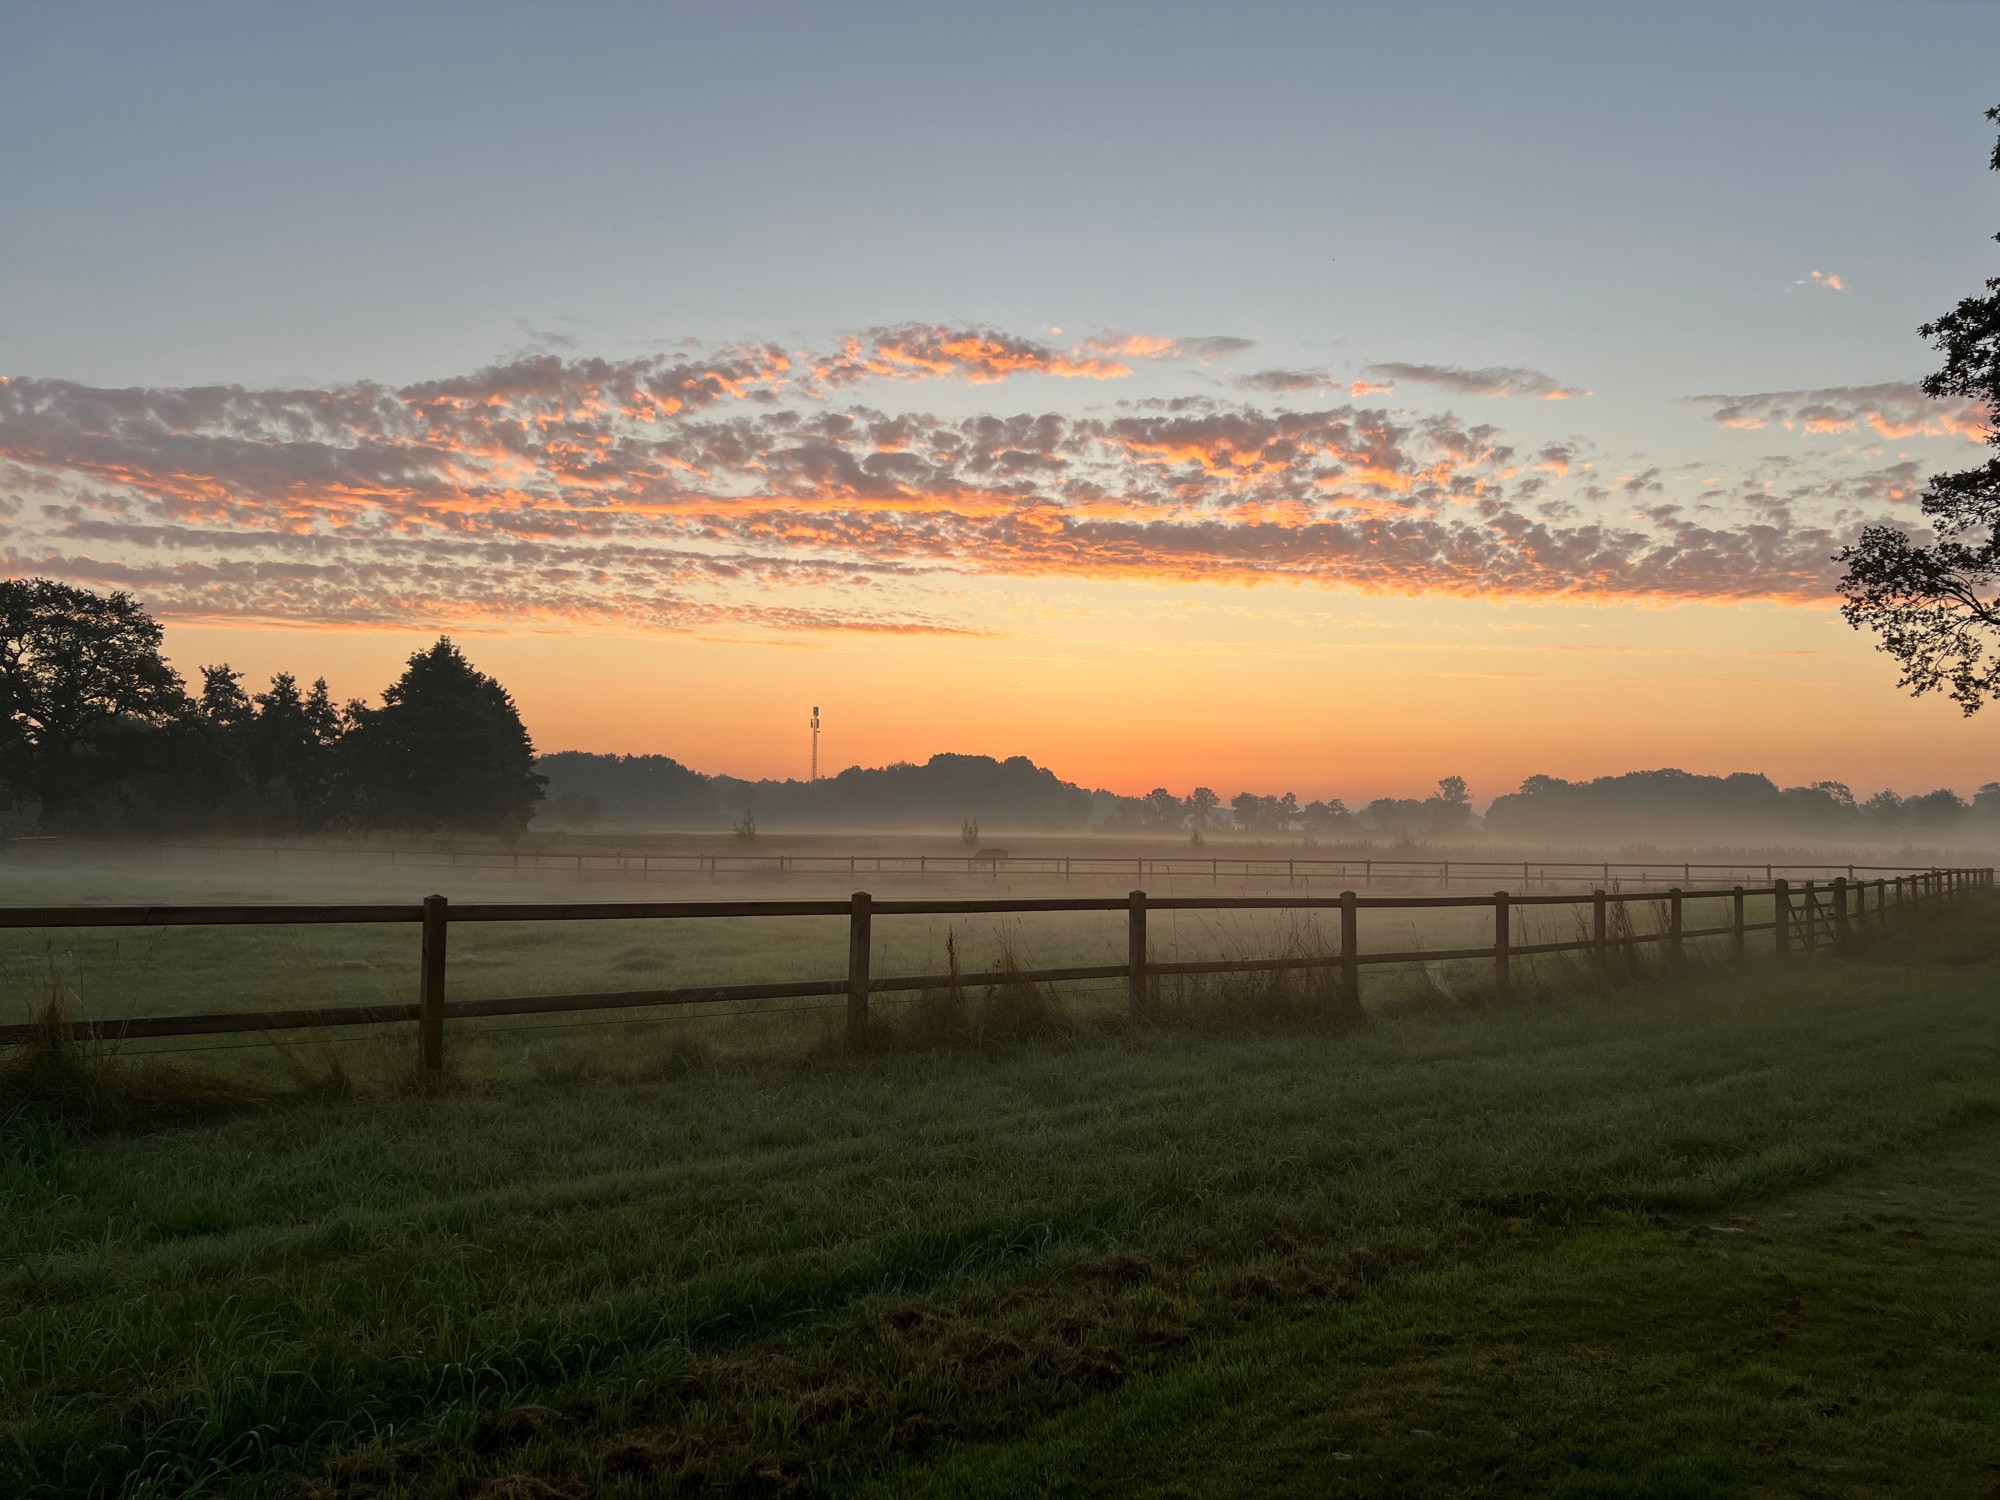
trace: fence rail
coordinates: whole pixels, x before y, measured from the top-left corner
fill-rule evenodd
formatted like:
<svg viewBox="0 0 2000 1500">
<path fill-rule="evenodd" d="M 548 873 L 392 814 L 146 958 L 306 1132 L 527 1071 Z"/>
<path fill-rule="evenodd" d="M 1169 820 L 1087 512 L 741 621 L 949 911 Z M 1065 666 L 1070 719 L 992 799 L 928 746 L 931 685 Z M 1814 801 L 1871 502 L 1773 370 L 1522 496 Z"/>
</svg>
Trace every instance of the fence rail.
<svg viewBox="0 0 2000 1500">
<path fill-rule="evenodd" d="M 922 879 L 953 877 L 1056 881 L 1161 880 L 1176 882 L 1278 882 L 1309 888 L 1359 880 L 1361 887 L 1439 888 L 1517 880 L 1520 892 L 1623 882 L 1676 881 L 1683 890 L 1723 889 L 1745 882 L 1856 880 L 1909 873 L 1912 866 L 1841 863 L 1515 860 L 1173 855 L 1012 855 L 1001 849 L 955 854 L 798 854 L 749 850 L 721 853 L 604 849 L 527 851 L 381 848 L 362 845 L 271 845 L 152 843 L 141 845 L 94 845 L 58 839 L 19 838 L 7 847 L 27 856 L 78 849 L 220 853 L 243 859 L 300 857 L 371 862 L 394 868 L 649 877 L 680 876 L 703 879 L 870 875 Z"/>
<path fill-rule="evenodd" d="M 441 894 L 415 904 L 252 906 L 0 907 L 0 928 L 37 929 L 211 925 L 417 924 L 421 931 L 419 995 L 415 1003 L 71 1021 L 67 1032 L 78 1039 L 121 1040 L 417 1022 L 420 1063 L 433 1071 L 443 1065 L 445 1025 L 450 1020 L 760 1000 L 845 997 L 849 1045 L 867 1044 L 871 995 L 945 988 L 1125 979 L 1132 1017 L 1144 1020 L 1160 976 L 1328 969 L 1337 971 L 1343 1000 L 1358 1007 L 1363 966 L 1490 959 L 1497 990 L 1508 991 L 1514 958 L 1582 951 L 1600 974 L 1610 974 L 1613 954 L 1659 942 L 1680 957 L 1689 941 L 1728 937 L 1736 961 L 1746 957 L 1748 934 L 1772 931 L 1776 953 L 1846 947 L 1911 906 L 1993 888 L 1992 868 L 1953 868 L 1795 886 L 1782 877 L 1763 887 L 1565 893 L 1495 891 L 1489 895 L 1381 896 L 1150 896 L 1138 889 L 1121 898 L 1011 898 L 877 901 L 865 891 L 844 900 L 452 904 Z M 448 935 L 452 923 L 795 917 L 845 917 L 849 922 L 848 973 L 835 979 L 447 1001 Z M 1118 911 L 1126 913 L 1128 940 L 1125 964 L 883 977 L 871 975 L 872 920 L 884 916 Z M 1245 960 L 1153 961 L 1146 923 L 1150 912 L 1248 909 L 1338 910 L 1341 946 L 1333 954 Z M 1423 910 L 1485 908 L 1493 912 L 1493 943 L 1453 949 L 1366 951 L 1360 945 L 1359 914 L 1366 910 Z M 1516 943 L 1512 912 L 1518 907 L 1589 906 L 1591 935 L 1572 941 Z M 1666 908 L 1664 931 L 1611 933 L 1612 911 L 1653 902 Z M 1730 922 L 1688 929 L 1683 910 L 1688 900 L 1730 902 Z M 45 1033 L 34 1023 L 0 1026 L 0 1046 L 28 1044 Z M 1771 897 L 1772 921 L 1746 921 L 1747 899 Z"/>
</svg>

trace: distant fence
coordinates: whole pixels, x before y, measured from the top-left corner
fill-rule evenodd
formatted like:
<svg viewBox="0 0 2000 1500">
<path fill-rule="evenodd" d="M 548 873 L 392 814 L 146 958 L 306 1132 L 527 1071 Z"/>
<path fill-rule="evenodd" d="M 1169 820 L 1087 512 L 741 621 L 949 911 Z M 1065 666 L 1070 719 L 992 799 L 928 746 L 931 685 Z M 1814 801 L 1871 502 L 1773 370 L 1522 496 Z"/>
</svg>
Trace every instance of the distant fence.
<svg viewBox="0 0 2000 1500">
<path fill-rule="evenodd" d="M 0 908 L 0 929 L 413 923 L 421 929 L 419 996 L 415 1003 L 69 1022 L 69 1034 L 79 1039 L 116 1040 L 417 1022 L 419 1062 L 432 1071 L 443 1066 L 446 1021 L 755 1000 L 845 996 L 848 1044 L 866 1046 L 872 994 L 1020 983 L 1125 980 L 1132 1017 L 1146 1018 L 1157 976 L 1336 969 L 1343 999 L 1358 1006 L 1363 966 L 1448 961 L 1491 960 L 1496 991 L 1508 993 L 1515 958 L 1584 952 L 1599 974 L 1610 974 L 1614 952 L 1658 942 L 1676 959 L 1691 941 L 1726 937 L 1736 961 L 1746 956 L 1748 934 L 1771 931 L 1776 953 L 1846 947 L 1915 903 L 1941 901 L 1994 886 L 1992 868 L 1956 868 L 1795 887 L 1781 877 L 1767 887 L 1556 894 L 1498 891 L 1482 896 L 1361 897 L 1350 889 L 1334 897 L 1150 896 L 1137 889 L 1124 898 L 882 900 L 860 891 L 845 900 L 452 904 L 442 895 L 403 905 L 89 907 Z M 449 928 L 453 923 L 819 917 L 845 917 L 849 933 L 847 974 L 835 979 L 452 1001 L 445 998 Z M 871 974 L 872 922 L 878 916 L 1124 911 L 1128 954 L 1124 964 L 877 978 Z M 1341 946 L 1333 955 L 1266 959 L 1153 962 L 1148 951 L 1147 918 L 1152 911 L 1243 910 L 1338 910 Z M 1483 907 L 1493 914 L 1492 944 L 1447 950 L 1362 951 L 1358 919 L 1362 910 L 1409 911 Z M 1590 935 L 1573 941 L 1518 943 L 1511 914 L 1519 907 L 1590 908 Z M 1660 903 L 1667 923 L 1660 933 L 1611 932 L 1610 912 L 1635 903 Z M 1727 902 L 1728 922 L 1691 928 L 1683 920 L 1687 902 Z M 0 1025 L 0 1045 L 26 1045 L 44 1033 L 35 1024 Z M 1746 900 L 1767 897 L 1774 902 L 1771 922 L 1746 921 Z"/>
<path fill-rule="evenodd" d="M 1079 881 L 1164 881 L 1175 884 L 1282 883 L 1299 888 L 1359 886 L 1438 890 L 1515 881 L 1521 893 L 1630 881 L 1638 884 L 1677 881 L 1684 890 L 1732 888 L 1737 883 L 1845 879 L 1851 884 L 1872 876 L 1909 873 L 1911 866 L 1838 863 L 1511 860 L 1163 855 L 1022 855 L 994 850 L 961 854 L 811 854 L 768 852 L 664 852 L 613 849 L 541 850 L 387 848 L 364 845 L 147 843 L 99 845 L 56 839 L 22 838 L 7 847 L 25 855 L 99 849 L 149 854 L 155 851 L 216 853 L 275 862 L 294 857 L 367 862 L 392 868 L 461 869 L 470 872 L 689 877 L 703 879 L 811 876 L 1015 879 L 1069 884 Z"/>
</svg>

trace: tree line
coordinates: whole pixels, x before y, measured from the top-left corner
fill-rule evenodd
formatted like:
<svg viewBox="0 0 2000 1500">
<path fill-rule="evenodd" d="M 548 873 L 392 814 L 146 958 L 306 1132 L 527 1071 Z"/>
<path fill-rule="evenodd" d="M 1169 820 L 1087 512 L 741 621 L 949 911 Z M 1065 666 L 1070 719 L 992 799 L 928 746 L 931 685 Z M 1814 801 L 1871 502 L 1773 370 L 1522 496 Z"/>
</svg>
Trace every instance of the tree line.
<svg viewBox="0 0 2000 1500">
<path fill-rule="evenodd" d="M 101 595 L 47 579 L 0 581 L 0 794 L 16 821 L 58 831 L 308 833 L 345 829 L 456 828 L 506 835 L 525 829 L 546 780 L 534 771 L 534 747 L 510 696 L 496 680 L 477 671 L 447 637 L 414 654 L 375 707 L 357 699 L 336 707 L 322 677 L 307 688 L 283 672 L 254 694 L 228 664 L 202 666 L 196 691 L 163 659 L 161 627 L 124 592 Z"/>
<path fill-rule="evenodd" d="M 906 761 L 879 768 L 852 767 L 817 781 L 754 779 L 700 773 L 667 756 L 557 752 L 536 763 L 551 782 L 547 816 L 555 822 L 581 827 L 601 820 L 704 826 L 736 824 L 748 813 L 751 826 L 811 826 L 877 829 L 958 827 L 973 821 L 991 828 L 1081 830 L 1090 826 L 1094 796 L 1025 758 L 942 753 L 920 765 Z"/>
<path fill-rule="evenodd" d="M 1513 840 L 1556 841 L 1657 838 L 1735 842 L 1766 837 L 1898 841 L 2000 831 L 2000 782 L 1985 783 L 1968 801 L 1947 787 L 1905 798 L 1888 789 L 1859 800 L 1847 785 L 1833 780 L 1783 788 L 1762 774 L 1702 775 L 1670 768 L 1573 782 L 1545 775 L 1528 777 L 1517 792 L 1497 797 L 1486 811 L 1485 826 L 1491 836 Z"/>
<path fill-rule="evenodd" d="M 1353 811 L 1338 797 L 1301 804 L 1293 792 L 1276 795 L 1239 792 L 1226 805 L 1210 787 L 1197 787 L 1183 799 L 1162 786 L 1139 798 L 1118 798 L 1098 826 L 1101 831 L 1184 833 L 1197 842 L 1207 833 L 1222 831 L 1271 836 L 1295 835 L 1332 840 L 1372 838 L 1449 838 L 1470 832 L 1476 825 L 1468 782 L 1461 776 L 1448 776 L 1437 783 L 1438 790 L 1429 798 L 1378 798 Z"/>
<path fill-rule="evenodd" d="M 1295 794 L 1239 793 L 1226 804 L 1211 788 L 1197 787 L 1184 798 L 1160 787 L 1139 798 L 1083 788 L 1024 758 L 938 753 L 922 764 L 904 762 L 878 768 L 852 767 L 818 781 L 756 780 L 700 773 L 667 756 L 558 752 L 536 763 L 551 779 L 547 818 L 578 828 L 602 821 L 720 826 L 749 816 L 750 826 L 881 828 L 983 827 L 988 830 L 1170 834 L 1196 839 L 1213 832 L 1341 838 L 1452 837 L 1474 827 L 1470 790 L 1462 777 L 1446 777 L 1427 799 L 1381 798 L 1353 812 L 1338 798 L 1301 804 Z"/>
</svg>

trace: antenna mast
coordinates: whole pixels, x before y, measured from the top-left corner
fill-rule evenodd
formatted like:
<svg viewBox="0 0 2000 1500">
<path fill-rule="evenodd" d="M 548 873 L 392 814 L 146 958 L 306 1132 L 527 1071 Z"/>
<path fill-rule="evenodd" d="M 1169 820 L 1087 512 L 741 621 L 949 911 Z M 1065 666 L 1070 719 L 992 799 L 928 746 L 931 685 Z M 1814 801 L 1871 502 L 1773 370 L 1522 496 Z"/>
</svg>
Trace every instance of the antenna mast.
<svg viewBox="0 0 2000 1500">
<path fill-rule="evenodd" d="M 818 770 L 818 743 L 821 726 L 819 706 L 814 706 L 812 710 L 811 727 L 812 736 L 811 747 L 811 760 L 810 781 L 815 782 L 819 779 Z"/>
</svg>

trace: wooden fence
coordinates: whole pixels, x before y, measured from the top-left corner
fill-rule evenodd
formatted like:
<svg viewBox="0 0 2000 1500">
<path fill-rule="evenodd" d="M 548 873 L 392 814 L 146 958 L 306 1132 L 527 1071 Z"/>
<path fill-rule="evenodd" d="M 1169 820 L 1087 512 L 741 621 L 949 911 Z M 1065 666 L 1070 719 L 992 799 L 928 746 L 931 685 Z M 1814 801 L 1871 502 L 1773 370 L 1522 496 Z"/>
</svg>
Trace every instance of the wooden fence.
<svg viewBox="0 0 2000 1500">
<path fill-rule="evenodd" d="M 1842 875 L 1825 885 L 1775 880 L 1770 887 L 1559 894 L 1497 891 L 1485 896 L 1362 897 L 1350 889 L 1334 897 L 1150 896 L 1138 889 L 1121 898 L 877 900 L 863 891 L 845 900 L 597 903 L 450 903 L 443 895 L 405 905 L 76 907 L 0 908 L 0 928 L 25 929 L 242 925 L 413 924 L 420 928 L 420 989 L 416 1003 L 73 1021 L 70 1034 L 80 1039 L 118 1040 L 417 1022 L 420 1063 L 431 1070 L 442 1067 L 446 1021 L 771 999 L 845 998 L 848 1042 L 859 1048 L 868 1040 L 871 995 L 997 984 L 1124 980 L 1133 1018 L 1146 1017 L 1157 976 L 1334 969 L 1344 999 L 1358 1006 L 1364 965 L 1490 960 L 1496 991 L 1508 992 L 1515 958 L 1581 951 L 1600 974 L 1609 975 L 1616 953 L 1658 942 L 1676 959 L 1693 940 L 1728 938 L 1733 959 L 1745 958 L 1749 934 L 1770 931 L 1776 953 L 1848 947 L 1914 903 L 1944 900 L 1993 886 L 1992 868 L 1956 868 L 1850 882 Z M 847 974 L 836 979 L 447 1001 L 448 933 L 454 923 L 801 917 L 845 917 L 849 932 Z M 1127 919 L 1127 955 L 1121 964 L 982 973 L 876 977 L 871 973 L 872 923 L 879 916 L 1123 911 Z M 1338 910 L 1339 951 L 1323 956 L 1158 963 L 1150 957 L 1146 924 L 1150 912 L 1248 909 Z M 1484 907 L 1493 913 L 1492 944 L 1445 950 L 1364 951 L 1360 942 L 1360 912 Z M 1520 907 L 1589 906 L 1590 935 L 1574 941 L 1519 943 L 1512 914 Z M 1610 913 L 1637 903 L 1659 903 L 1666 911 L 1663 931 L 1638 933 L 1628 918 L 1614 935 Z M 1726 903 L 1727 922 L 1696 928 L 1684 924 L 1688 902 Z M 41 1034 L 35 1024 L 0 1025 L 0 1046 L 28 1044 Z M 1746 900 L 1767 897 L 1774 903 L 1771 922 L 1746 921 Z"/>
<path fill-rule="evenodd" d="M 7 848 L 25 857 L 74 851 L 152 855 L 158 851 L 226 854 L 237 860 L 280 861 L 292 857 L 369 862 L 390 868 L 446 869 L 505 874 L 535 873 L 704 879 L 869 876 L 924 880 L 953 877 L 1069 884 L 1092 881 L 1163 881 L 1176 884 L 1277 883 L 1304 889 L 1359 883 L 1359 887 L 1439 890 L 1511 882 L 1522 892 L 1673 881 L 1685 890 L 1733 888 L 1734 884 L 1845 880 L 1851 884 L 1875 876 L 1909 873 L 1911 867 L 1840 863 L 1423 859 L 1234 855 L 1014 855 L 997 850 L 959 854 L 826 854 L 763 852 L 665 852 L 600 848 L 569 851 L 379 847 L 362 844 L 98 844 L 60 839 L 18 838 Z"/>
</svg>

